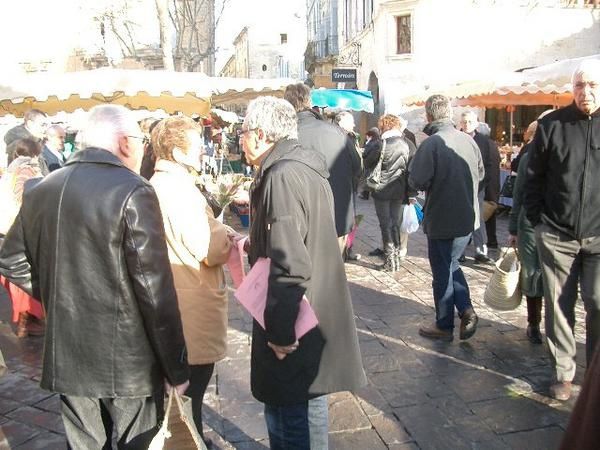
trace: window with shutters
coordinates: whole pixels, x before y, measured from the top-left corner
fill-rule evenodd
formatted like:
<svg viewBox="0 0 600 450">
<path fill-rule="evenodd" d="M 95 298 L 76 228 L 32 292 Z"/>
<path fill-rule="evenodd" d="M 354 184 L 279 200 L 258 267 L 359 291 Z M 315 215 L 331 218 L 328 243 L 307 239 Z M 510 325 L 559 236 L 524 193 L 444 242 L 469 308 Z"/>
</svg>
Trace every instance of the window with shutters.
<svg viewBox="0 0 600 450">
<path fill-rule="evenodd" d="M 411 15 L 396 16 L 397 51 L 397 54 L 410 54 L 412 51 L 412 36 L 411 19 Z"/>
</svg>

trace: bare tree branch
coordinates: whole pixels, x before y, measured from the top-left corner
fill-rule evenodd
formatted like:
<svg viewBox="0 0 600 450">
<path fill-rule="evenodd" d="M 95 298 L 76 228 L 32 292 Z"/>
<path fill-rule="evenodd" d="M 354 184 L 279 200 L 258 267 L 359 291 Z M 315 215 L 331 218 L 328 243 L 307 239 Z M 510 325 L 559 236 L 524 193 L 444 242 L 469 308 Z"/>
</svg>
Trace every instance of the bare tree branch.
<svg viewBox="0 0 600 450">
<path fill-rule="evenodd" d="M 155 0 L 160 31 L 160 42 L 163 58 L 163 65 L 166 70 L 174 70 L 174 63 L 171 38 L 168 28 L 168 5 L 167 0 Z"/>
</svg>

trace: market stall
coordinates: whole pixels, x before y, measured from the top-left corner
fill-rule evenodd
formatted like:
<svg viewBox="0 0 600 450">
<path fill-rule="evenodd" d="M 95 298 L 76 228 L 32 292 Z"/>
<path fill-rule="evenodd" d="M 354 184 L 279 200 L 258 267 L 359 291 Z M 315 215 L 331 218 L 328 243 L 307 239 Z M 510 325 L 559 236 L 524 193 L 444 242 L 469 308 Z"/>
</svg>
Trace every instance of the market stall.
<svg viewBox="0 0 600 450">
<path fill-rule="evenodd" d="M 40 109 L 50 115 L 63 111 L 72 112 L 78 109 L 88 110 L 99 104 L 116 104 L 125 106 L 131 109 L 163 110 L 169 113 L 181 112 L 190 115 L 194 113 L 202 115 L 209 114 L 212 91 L 210 78 L 200 73 L 160 71 L 129 70 L 101 68 L 96 70 L 61 73 L 37 73 L 17 76 L 3 81 L 4 85 L 0 87 L 0 115 L 12 114 L 19 117 L 32 108 Z"/>
<path fill-rule="evenodd" d="M 362 111 L 370 113 L 374 113 L 374 103 L 372 93 L 368 91 L 344 89 L 329 89 L 319 88 L 311 91 L 311 99 L 313 106 L 317 106 L 321 108 L 332 108 L 344 110 Z"/>
</svg>

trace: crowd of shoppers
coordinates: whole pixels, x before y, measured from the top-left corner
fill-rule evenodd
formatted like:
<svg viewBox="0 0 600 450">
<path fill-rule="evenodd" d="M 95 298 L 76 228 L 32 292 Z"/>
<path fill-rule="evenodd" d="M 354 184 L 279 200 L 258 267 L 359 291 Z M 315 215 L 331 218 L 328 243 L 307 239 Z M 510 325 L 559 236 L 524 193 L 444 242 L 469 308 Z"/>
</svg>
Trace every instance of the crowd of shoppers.
<svg viewBox="0 0 600 450">
<path fill-rule="evenodd" d="M 60 394 L 61 412 L 70 449 L 110 448 L 115 439 L 119 448 L 146 448 L 163 417 L 165 394 L 174 389 L 191 397 L 194 423 L 205 442 L 201 405 L 216 363 L 226 355 L 228 289 L 223 267 L 241 236 L 218 220 L 196 183 L 206 145 L 195 121 L 179 116 L 137 124 L 126 107 L 104 105 L 93 108 L 77 138 L 83 147 L 66 160 L 63 154 L 65 129 L 49 124 L 45 113 L 33 109 L 5 138 L 10 164 L 0 180 L 0 274 L 12 300 L 18 336 L 45 335 L 41 387 Z M 407 252 L 407 236 L 401 228 L 404 207 L 415 204 L 421 191 L 436 319 L 420 326 L 421 337 L 452 342 L 457 310 L 460 340 L 471 339 L 479 323 L 467 281 L 459 261 L 472 237 L 478 261 L 488 263 L 486 225 L 482 218 L 482 201 L 498 201 L 497 147 L 480 129 L 475 115 L 466 112 L 457 128 L 449 98 L 433 94 L 425 104 L 427 138 L 416 148 L 402 116 L 383 114 L 361 151 L 351 113 L 340 113 L 332 124 L 311 107 L 309 88 L 303 84 L 289 85 L 283 99 L 262 96 L 250 103 L 239 135 L 246 159 L 256 170 L 250 192 L 251 226 L 245 246 L 251 268 L 268 258 L 264 324 L 253 321 L 250 391 L 264 406 L 271 449 L 328 449 L 328 393 L 359 389 L 367 382 L 361 359 L 350 292 L 344 268 L 348 235 L 356 230 L 356 200 L 361 180 L 378 170 L 378 181 L 359 192 L 364 200 L 372 196 L 381 232 L 384 272 L 399 272 Z M 600 135 L 600 62 L 583 62 L 573 75 L 573 103 L 537 119 L 519 162 L 510 225 L 510 244 L 518 247 L 522 264 L 521 287 L 527 299 L 528 321 L 527 336 L 535 345 L 544 342 L 540 326 L 545 308 L 545 331 L 556 377 L 549 394 L 557 400 L 569 399 L 575 370 L 574 306 L 579 292 L 586 308 L 586 354 L 591 367 L 583 388 L 590 398 L 580 398 L 569 432 L 574 436 L 581 427 L 593 427 L 585 418 L 591 401 L 597 408 L 597 344 L 600 333 L 599 206 L 597 202 L 597 140 Z M 295 324 L 304 301 L 316 314 L 318 324 L 303 335 L 296 335 Z"/>
</svg>

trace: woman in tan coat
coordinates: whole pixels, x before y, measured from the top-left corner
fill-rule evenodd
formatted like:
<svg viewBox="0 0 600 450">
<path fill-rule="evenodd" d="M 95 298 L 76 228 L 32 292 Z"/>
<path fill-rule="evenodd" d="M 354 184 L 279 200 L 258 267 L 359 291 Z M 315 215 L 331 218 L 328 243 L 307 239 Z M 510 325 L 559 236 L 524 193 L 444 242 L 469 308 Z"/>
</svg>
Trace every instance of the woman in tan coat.
<svg viewBox="0 0 600 450">
<path fill-rule="evenodd" d="M 202 420 L 202 404 L 205 391 L 214 369 L 214 363 L 224 357 L 226 352 L 227 310 L 226 288 L 222 266 L 227 260 L 231 246 L 225 226 L 215 219 L 205 199 L 196 186 L 194 177 L 189 169 L 199 170 L 201 156 L 204 146 L 198 127 L 191 119 L 183 117 L 171 117 L 160 122 L 152 132 L 152 144 L 157 157 L 155 172 L 150 181 L 156 190 L 163 217 L 171 265 L 176 287 L 191 371 L 190 384 L 186 394 L 192 398 L 193 416 L 199 432 L 203 437 Z"/>
</svg>

